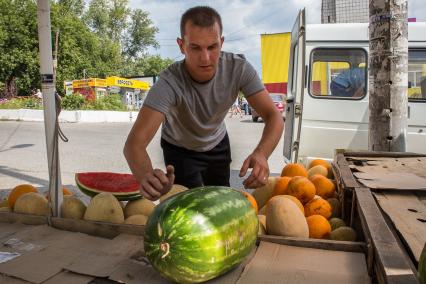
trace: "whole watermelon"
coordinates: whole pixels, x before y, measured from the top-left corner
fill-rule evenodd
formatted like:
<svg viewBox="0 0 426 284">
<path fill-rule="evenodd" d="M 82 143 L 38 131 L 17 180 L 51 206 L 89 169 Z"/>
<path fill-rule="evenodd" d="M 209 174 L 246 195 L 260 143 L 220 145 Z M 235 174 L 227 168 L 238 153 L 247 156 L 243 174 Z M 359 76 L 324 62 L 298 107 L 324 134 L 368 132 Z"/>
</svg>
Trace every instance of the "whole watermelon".
<svg viewBox="0 0 426 284">
<path fill-rule="evenodd" d="M 199 283 L 219 276 L 239 264 L 251 251 L 256 243 L 258 228 L 258 219 L 254 209 L 241 192 L 227 187 L 209 186 L 191 189 L 173 196 L 157 206 L 149 218 L 145 230 L 144 246 L 146 255 L 153 266 L 163 276 L 173 281 L 181 283 Z"/>
</svg>

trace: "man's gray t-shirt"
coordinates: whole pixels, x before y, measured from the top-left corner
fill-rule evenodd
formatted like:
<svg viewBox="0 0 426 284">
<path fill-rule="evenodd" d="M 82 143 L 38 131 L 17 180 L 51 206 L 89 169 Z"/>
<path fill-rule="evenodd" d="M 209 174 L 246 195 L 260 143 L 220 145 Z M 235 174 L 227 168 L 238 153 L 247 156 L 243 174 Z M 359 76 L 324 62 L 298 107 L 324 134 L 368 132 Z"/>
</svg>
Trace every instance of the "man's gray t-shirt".
<svg viewBox="0 0 426 284">
<path fill-rule="evenodd" d="M 151 88 L 143 104 L 162 113 L 166 116 L 162 129 L 162 138 L 173 145 L 200 152 L 208 151 L 215 147 L 226 135 L 226 130 L 224 119 L 237 97 L 240 90 L 246 98 L 264 89 L 264 87 L 254 68 L 240 55 L 225 52 L 221 52 L 218 67 L 214 77 L 206 83 L 198 83 L 192 79 L 184 66 L 184 60 L 176 62 L 160 73 L 160 78 Z"/>
</svg>

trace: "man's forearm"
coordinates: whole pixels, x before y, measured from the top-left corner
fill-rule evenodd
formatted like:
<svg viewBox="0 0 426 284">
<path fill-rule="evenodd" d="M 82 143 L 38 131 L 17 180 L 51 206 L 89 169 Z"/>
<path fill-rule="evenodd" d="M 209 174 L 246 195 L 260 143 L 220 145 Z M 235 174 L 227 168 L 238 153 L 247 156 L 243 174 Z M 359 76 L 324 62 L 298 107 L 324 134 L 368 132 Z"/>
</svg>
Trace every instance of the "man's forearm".
<svg viewBox="0 0 426 284">
<path fill-rule="evenodd" d="M 263 119 L 265 124 L 261 139 L 257 147 L 256 147 L 255 151 L 259 151 L 264 154 L 267 159 L 270 156 L 277 145 L 281 137 L 283 132 L 284 124 L 281 114 L 279 112 L 275 112 L 262 119 Z"/>
<path fill-rule="evenodd" d="M 144 178 L 146 174 L 153 171 L 152 164 L 149 156 L 147 152 L 145 147 L 139 147 L 132 145 L 126 144 L 124 148 L 124 155 L 126 159 L 130 169 L 138 181 L 140 181 Z"/>
</svg>

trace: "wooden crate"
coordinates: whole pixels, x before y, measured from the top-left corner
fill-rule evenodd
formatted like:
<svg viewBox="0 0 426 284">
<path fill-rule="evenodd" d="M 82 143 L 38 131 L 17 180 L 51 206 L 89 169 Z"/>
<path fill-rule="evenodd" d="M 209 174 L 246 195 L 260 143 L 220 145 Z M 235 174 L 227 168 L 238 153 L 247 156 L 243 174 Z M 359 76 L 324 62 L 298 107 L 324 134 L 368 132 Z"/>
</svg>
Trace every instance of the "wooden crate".
<svg viewBox="0 0 426 284">
<path fill-rule="evenodd" d="M 426 213 L 425 193 L 422 189 L 414 190 L 407 190 L 400 186 L 395 187 L 399 190 L 394 190 L 388 185 L 382 189 L 365 185 L 365 179 L 356 178 L 362 176 L 353 172 L 359 171 L 364 163 L 375 168 L 368 168 L 372 173 L 383 171 L 383 174 L 392 173 L 410 173 L 414 172 L 420 176 L 426 177 L 426 171 L 422 171 L 422 167 L 413 171 L 413 164 L 408 163 L 408 161 L 418 162 L 426 167 L 426 156 L 413 153 L 365 152 L 358 152 L 343 150 L 336 150 L 333 167 L 335 174 L 339 193 L 344 199 L 343 207 L 344 217 L 352 226 L 363 232 L 367 248 L 367 262 L 370 275 L 374 275 L 378 283 L 418 283 L 416 270 L 418 257 L 426 239 L 426 225 L 421 226 L 424 221 L 423 217 Z M 400 210 L 406 207 L 413 210 Z M 420 217 L 413 215 L 418 213 Z"/>
</svg>

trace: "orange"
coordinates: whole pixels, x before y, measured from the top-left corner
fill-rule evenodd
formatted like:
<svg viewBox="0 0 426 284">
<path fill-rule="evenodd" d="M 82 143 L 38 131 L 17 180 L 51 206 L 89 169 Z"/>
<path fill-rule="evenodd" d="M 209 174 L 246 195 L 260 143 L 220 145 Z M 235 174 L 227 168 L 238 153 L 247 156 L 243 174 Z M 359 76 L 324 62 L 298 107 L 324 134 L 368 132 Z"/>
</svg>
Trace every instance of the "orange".
<svg viewBox="0 0 426 284">
<path fill-rule="evenodd" d="M 287 192 L 288 196 L 289 195 L 295 196 L 298 199 L 304 204 L 308 202 L 313 199 L 316 193 L 316 190 L 314 185 L 308 178 L 300 176 L 294 176 L 290 181 L 288 185 Z"/>
<path fill-rule="evenodd" d="M 309 229 L 309 237 L 311 238 L 320 239 L 324 239 L 329 238 L 331 231 L 331 226 L 326 218 L 320 215 L 313 215 L 306 218 L 306 219 Z"/>
<path fill-rule="evenodd" d="M 288 189 L 288 184 L 291 179 L 291 177 L 283 176 L 285 177 L 277 177 L 277 181 L 274 188 L 272 195 L 272 197 L 278 195 L 286 195 L 287 187 Z"/>
<path fill-rule="evenodd" d="M 63 196 L 70 196 L 74 194 L 70 191 L 70 190 L 65 187 L 62 188 L 63 192 Z M 47 200 L 48 198 L 49 200 L 49 192 L 46 192 L 45 196 Z"/>
<path fill-rule="evenodd" d="M 329 179 L 328 178 L 321 175 L 314 175 L 309 178 L 311 182 L 315 185 L 316 190 L 316 194 L 320 196 L 325 199 L 334 197 L 335 191 L 335 184 Z"/>
<path fill-rule="evenodd" d="M 258 214 L 258 207 L 257 203 L 255 199 L 250 193 L 246 192 L 242 192 L 255 210 L 256 214 Z"/>
<path fill-rule="evenodd" d="M 313 159 L 309 164 L 308 169 L 309 169 L 315 166 L 320 165 L 321 165 L 327 168 L 328 172 L 328 177 L 332 177 L 333 176 L 331 164 L 327 161 L 322 159 Z"/>
<path fill-rule="evenodd" d="M 304 208 L 305 216 L 308 217 L 312 215 L 321 215 L 327 219 L 331 218 L 332 212 L 332 208 L 330 204 L 325 200 L 321 198 L 315 198 L 305 204 Z"/>
<path fill-rule="evenodd" d="M 290 177 L 299 176 L 307 177 L 308 175 L 306 168 L 301 164 L 295 163 L 288 163 L 283 169 L 281 173 L 281 177 L 286 176 Z"/>
<path fill-rule="evenodd" d="M 15 203 L 18 198 L 23 194 L 31 192 L 38 193 L 38 191 L 35 187 L 30 184 L 22 184 L 13 188 L 8 197 L 8 204 L 9 208 L 13 209 Z"/>
</svg>

